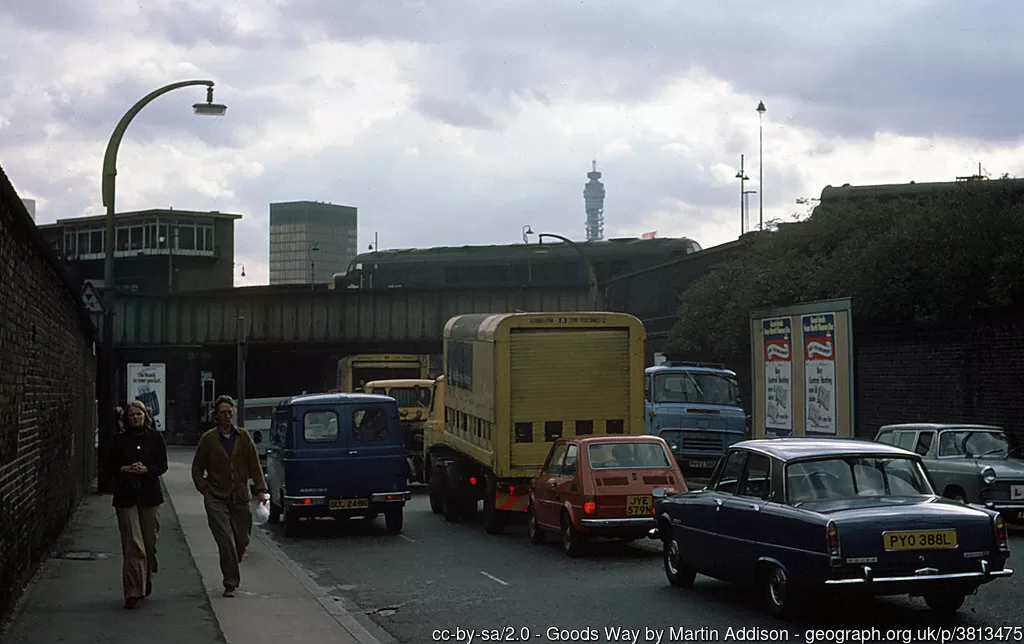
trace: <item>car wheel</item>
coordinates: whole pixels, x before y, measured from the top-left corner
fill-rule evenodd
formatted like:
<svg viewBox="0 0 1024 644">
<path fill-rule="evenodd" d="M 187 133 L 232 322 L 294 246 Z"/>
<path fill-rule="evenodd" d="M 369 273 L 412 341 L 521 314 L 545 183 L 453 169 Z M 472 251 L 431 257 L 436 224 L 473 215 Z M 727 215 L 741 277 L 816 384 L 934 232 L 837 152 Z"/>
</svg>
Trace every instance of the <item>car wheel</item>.
<svg viewBox="0 0 1024 644">
<path fill-rule="evenodd" d="M 696 572 L 683 563 L 681 553 L 681 548 L 679 542 L 674 538 L 669 538 L 664 544 L 663 550 L 664 558 L 664 566 L 667 578 L 671 585 L 677 587 L 686 588 L 691 587 L 695 580 Z"/>
<path fill-rule="evenodd" d="M 924 599 L 929 608 L 934 612 L 943 616 L 952 616 L 960 609 L 966 599 L 966 594 L 962 592 L 952 591 L 946 591 L 944 592 L 935 592 L 924 595 Z"/>
<path fill-rule="evenodd" d="M 777 617 L 785 617 L 791 613 L 793 604 L 792 589 L 786 571 L 781 567 L 774 564 L 767 568 L 762 577 L 763 590 L 770 612 Z"/>
<path fill-rule="evenodd" d="M 545 536 L 544 532 L 540 527 L 536 517 L 535 510 L 533 504 L 531 503 L 528 510 L 528 532 L 530 542 L 534 544 L 543 544 L 545 540 Z"/>
<path fill-rule="evenodd" d="M 561 528 L 563 543 L 563 548 L 566 554 L 571 557 L 578 557 L 583 553 L 584 545 L 584 540 L 578 533 L 573 525 L 568 513 L 563 512 L 561 522 Z"/>
</svg>

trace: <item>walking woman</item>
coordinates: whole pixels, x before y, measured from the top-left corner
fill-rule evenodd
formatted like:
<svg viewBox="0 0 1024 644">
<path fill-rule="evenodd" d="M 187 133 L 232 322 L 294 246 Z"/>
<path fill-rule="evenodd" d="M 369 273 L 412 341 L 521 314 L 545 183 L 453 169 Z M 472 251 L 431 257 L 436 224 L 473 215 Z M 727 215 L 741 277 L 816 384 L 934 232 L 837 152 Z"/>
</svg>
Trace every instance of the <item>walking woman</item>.
<svg viewBox="0 0 1024 644">
<path fill-rule="evenodd" d="M 113 505 L 116 511 L 123 553 L 123 567 L 122 578 L 125 609 L 134 609 L 140 599 L 152 593 L 152 575 L 157 572 L 156 542 L 160 527 L 159 509 L 164 500 L 159 477 L 168 470 L 166 445 L 161 434 L 154 429 L 152 419 L 141 401 L 132 401 L 125 406 L 123 414 L 124 431 L 113 437 L 109 455 L 108 466 L 114 477 Z"/>
</svg>

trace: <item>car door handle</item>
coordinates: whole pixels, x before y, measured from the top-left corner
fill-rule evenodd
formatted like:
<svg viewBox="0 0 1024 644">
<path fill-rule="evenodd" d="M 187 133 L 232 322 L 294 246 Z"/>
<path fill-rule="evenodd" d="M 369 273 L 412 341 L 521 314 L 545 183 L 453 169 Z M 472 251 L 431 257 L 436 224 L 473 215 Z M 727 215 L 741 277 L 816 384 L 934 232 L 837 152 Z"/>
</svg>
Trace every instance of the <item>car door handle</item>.
<svg viewBox="0 0 1024 644">
<path fill-rule="evenodd" d="M 348 453 L 348 455 L 358 455 L 358 450 L 350 450 L 346 453 Z"/>
<path fill-rule="evenodd" d="M 724 502 L 720 499 L 715 499 L 716 511 L 716 512 L 721 510 L 723 503 Z"/>
<path fill-rule="evenodd" d="M 557 485 L 557 481 L 552 480 L 548 482 L 548 486 L 550 487 L 554 487 Z"/>
</svg>

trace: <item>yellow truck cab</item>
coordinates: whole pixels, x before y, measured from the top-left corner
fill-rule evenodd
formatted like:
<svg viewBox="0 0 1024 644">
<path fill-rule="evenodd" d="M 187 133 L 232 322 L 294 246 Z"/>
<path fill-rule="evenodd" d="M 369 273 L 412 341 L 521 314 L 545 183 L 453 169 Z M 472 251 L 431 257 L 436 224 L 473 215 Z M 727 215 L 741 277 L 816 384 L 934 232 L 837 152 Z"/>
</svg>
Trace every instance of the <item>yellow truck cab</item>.
<svg viewBox="0 0 1024 644">
<path fill-rule="evenodd" d="M 403 432 L 403 439 L 408 467 L 409 481 L 423 482 L 423 463 L 424 425 L 427 421 L 431 405 L 434 381 L 429 379 L 394 379 L 369 381 L 362 386 L 362 393 L 387 396 L 395 399 L 398 405 L 399 417 Z"/>
<path fill-rule="evenodd" d="M 631 314 L 606 312 L 463 314 L 450 319 L 443 330 L 445 370 L 441 396 L 444 412 L 436 414 L 425 442 L 425 465 L 429 477 L 431 510 L 454 522 L 475 514 L 482 499 L 485 529 L 490 533 L 500 533 L 509 517 L 529 510 L 529 484 L 539 473 L 554 441 L 563 437 L 591 435 L 644 435 L 644 348 L 646 336 L 642 322 Z"/>
</svg>

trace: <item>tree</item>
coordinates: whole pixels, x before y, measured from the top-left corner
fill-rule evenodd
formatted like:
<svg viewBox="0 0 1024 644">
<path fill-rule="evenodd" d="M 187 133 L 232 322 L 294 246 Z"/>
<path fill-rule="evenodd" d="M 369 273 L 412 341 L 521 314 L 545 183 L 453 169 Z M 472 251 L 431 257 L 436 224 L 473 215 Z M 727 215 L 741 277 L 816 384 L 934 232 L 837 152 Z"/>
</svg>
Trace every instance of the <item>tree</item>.
<svg viewBox="0 0 1024 644">
<path fill-rule="evenodd" d="M 1024 208 L 1017 180 L 1005 180 L 960 184 L 945 192 L 889 199 L 839 200 L 818 205 L 804 223 L 779 223 L 775 230 L 749 235 L 737 257 L 715 267 L 683 292 L 670 350 L 685 354 L 729 354 L 749 351 L 749 313 L 756 309 L 784 306 L 812 300 L 852 297 L 858 318 L 896 323 L 962 320 L 974 307 L 1024 303 Z"/>
</svg>

